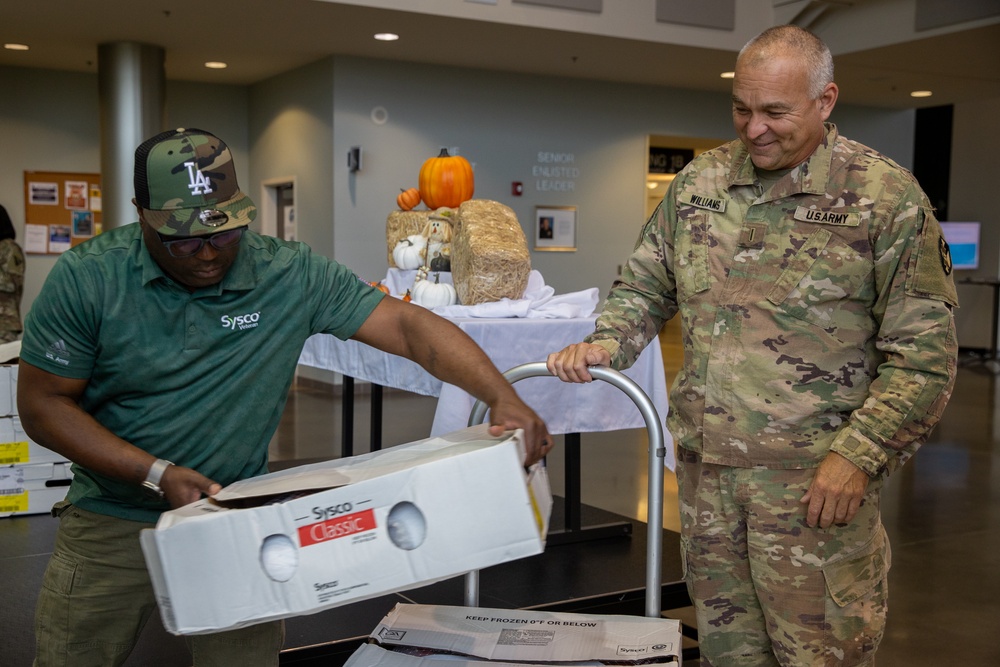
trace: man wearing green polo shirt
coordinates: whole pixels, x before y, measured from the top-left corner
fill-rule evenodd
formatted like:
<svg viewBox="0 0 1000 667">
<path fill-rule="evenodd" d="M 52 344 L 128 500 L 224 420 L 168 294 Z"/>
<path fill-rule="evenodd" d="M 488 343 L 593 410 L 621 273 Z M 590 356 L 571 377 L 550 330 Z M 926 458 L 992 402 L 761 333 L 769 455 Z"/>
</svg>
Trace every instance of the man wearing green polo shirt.
<svg viewBox="0 0 1000 667">
<path fill-rule="evenodd" d="M 105 233 L 61 255 L 26 319 L 17 399 L 25 430 L 34 440 L 74 461 L 74 478 L 66 500 L 52 510 L 61 523 L 36 610 L 36 665 L 119 665 L 125 660 L 156 605 L 137 538 L 141 529 L 152 527 L 161 512 L 218 492 L 226 484 L 267 472 L 267 446 L 279 423 L 302 345 L 309 336 L 321 332 L 351 338 L 415 361 L 441 380 L 461 387 L 489 405 L 494 434 L 509 428 L 524 428 L 531 463 L 552 447 L 544 423 L 526 406 L 477 345 L 453 324 L 422 308 L 385 297 L 337 262 L 312 254 L 307 246 L 258 235 L 247 228 L 257 214 L 253 201 L 239 190 L 229 149 L 220 139 L 204 131 L 179 129 L 154 136 L 135 150 L 135 201 L 140 221 Z M 284 634 L 281 621 L 189 639 L 195 665 L 276 665 Z"/>
</svg>

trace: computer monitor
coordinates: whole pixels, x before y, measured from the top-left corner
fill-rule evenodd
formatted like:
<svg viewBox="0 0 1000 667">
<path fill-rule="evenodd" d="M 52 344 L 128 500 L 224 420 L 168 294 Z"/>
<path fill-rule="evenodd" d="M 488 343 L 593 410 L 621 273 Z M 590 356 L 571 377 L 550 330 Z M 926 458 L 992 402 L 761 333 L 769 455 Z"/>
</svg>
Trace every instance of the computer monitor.
<svg viewBox="0 0 1000 667">
<path fill-rule="evenodd" d="M 943 235 L 950 248 L 952 262 L 954 270 L 974 270 L 979 268 L 980 242 L 980 222 L 940 222 Z"/>
</svg>

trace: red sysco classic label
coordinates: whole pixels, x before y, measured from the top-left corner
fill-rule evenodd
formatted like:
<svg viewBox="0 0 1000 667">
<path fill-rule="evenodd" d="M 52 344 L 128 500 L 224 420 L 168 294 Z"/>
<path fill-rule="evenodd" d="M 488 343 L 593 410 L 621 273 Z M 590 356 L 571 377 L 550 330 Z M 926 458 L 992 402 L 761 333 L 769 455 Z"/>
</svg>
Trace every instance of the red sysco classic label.
<svg viewBox="0 0 1000 667">
<path fill-rule="evenodd" d="M 357 534 L 363 532 L 374 529 L 376 525 L 374 511 L 370 509 L 303 526 L 298 529 L 300 543 L 303 547 Z"/>
</svg>

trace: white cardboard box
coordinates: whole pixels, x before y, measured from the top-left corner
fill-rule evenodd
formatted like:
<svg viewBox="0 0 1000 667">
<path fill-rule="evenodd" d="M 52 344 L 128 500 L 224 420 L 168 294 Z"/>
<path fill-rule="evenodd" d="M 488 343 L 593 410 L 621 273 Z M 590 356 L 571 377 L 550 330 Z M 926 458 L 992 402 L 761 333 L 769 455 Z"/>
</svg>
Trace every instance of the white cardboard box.
<svg viewBox="0 0 1000 667">
<path fill-rule="evenodd" d="M 15 515 L 48 513 L 55 503 L 65 498 L 72 476 L 69 462 L 18 465 L 9 465 L 0 467 L 0 517 L 6 517 Z"/>
<path fill-rule="evenodd" d="M 542 552 L 552 500 L 544 467 L 536 465 L 526 474 L 521 430 L 491 438 L 485 424 L 446 435 L 349 458 L 299 467 L 235 483 L 216 496 L 163 514 L 155 529 L 142 531 L 141 542 L 166 629 L 175 634 L 201 634 L 309 613 L 438 581 L 489 566 Z"/>
<path fill-rule="evenodd" d="M 0 367 L 0 417 L 10 416 L 18 414 L 16 400 L 16 391 L 18 372 L 18 365 L 2 364 Z"/>
<path fill-rule="evenodd" d="M 58 463 L 68 462 L 65 457 L 36 443 L 28 437 L 24 430 L 19 415 L 10 417 L 0 417 L 0 465 L 23 464 Z"/>
<path fill-rule="evenodd" d="M 11 342 L 0 344 L 0 363 L 6 364 L 15 363 L 18 358 L 19 358 L 22 345 L 22 340 L 16 340 Z"/>
<path fill-rule="evenodd" d="M 681 626 L 678 620 L 618 615 L 600 615 L 433 605 L 397 604 L 369 636 L 389 652 L 408 651 L 412 654 L 445 656 L 452 659 L 482 660 L 475 665 L 518 663 L 549 665 L 652 664 L 680 664 Z M 385 657 L 375 665 L 423 665 Z"/>
</svg>

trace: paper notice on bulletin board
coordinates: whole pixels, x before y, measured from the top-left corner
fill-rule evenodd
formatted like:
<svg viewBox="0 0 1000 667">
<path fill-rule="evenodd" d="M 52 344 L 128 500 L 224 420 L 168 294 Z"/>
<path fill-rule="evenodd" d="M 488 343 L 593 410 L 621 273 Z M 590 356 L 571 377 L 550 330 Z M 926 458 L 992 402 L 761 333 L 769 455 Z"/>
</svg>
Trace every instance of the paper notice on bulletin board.
<svg viewBox="0 0 1000 667">
<path fill-rule="evenodd" d="M 25 252 L 30 253 L 48 253 L 48 226 L 27 224 L 24 245 Z"/>
<path fill-rule="evenodd" d="M 61 253 L 101 232 L 102 214 L 102 192 L 99 174 L 55 172 L 35 172 L 25 171 L 24 175 L 26 236 L 24 248 L 27 253 L 56 254 Z"/>
<path fill-rule="evenodd" d="M 59 204 L 59 188 L 58 183 L 52 182 L 41 182 L 33 181 L 28 183 L 28 205 L 47 205 L 54 206 Z"/>
<path fill-rule="evenodd" d="M 89 186 L 86 181 L 65 181 L 65 208 L 72 209 L 83 210 L 88 209 L 88 196 Z"/>
</svg>

